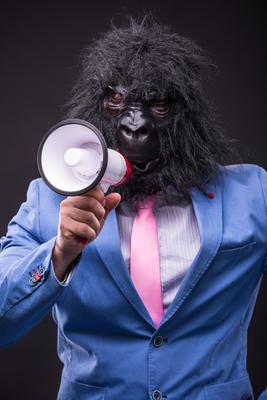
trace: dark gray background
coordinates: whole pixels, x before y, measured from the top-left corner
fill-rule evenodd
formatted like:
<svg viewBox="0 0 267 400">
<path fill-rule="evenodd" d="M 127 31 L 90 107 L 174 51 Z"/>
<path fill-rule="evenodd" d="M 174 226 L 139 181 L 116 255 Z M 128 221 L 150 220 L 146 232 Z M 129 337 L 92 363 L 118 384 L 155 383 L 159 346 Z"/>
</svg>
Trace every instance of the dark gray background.
<svg viewBox="0 0 267 400">
<path fill-rule="evenodd" d="M 266 151 L 267 140 L 265 127 L 266 115 L 266 24 L 262 1 L 198 1 L 140 0 L 132 2 L 98 0 L 49 3 L 27 2 L 11 2 L 0 5 L 0 86 L 1 90 L 0 123 L 1 146 L 0 151 L 1 190 L 0 233 L 4 234 L 8 222 L 24 199 L 29 181 L 38 176 L 36 164 L 36 152 L 42 136 L 50 127 L 62 118 L 62 105 L 67 101 L 71 87 L 78 73 L 78 58 L 81 50 L 97 32 L 108 29 L 110 17 L 120 18 L 121 14 L 135 15 L 150 10 L 164 23 L 169 24 L 181 34 L 195 39 L 208 53 L 218 67 L 216 76 L 206 82 L 207 95 L 218 106 L 218 117 L 226 133 L 236 139 L 244 161 L 259 164 L 267 168 Z M 18 343 L 7 349 L 0 349 L 0 400 L 29 399 L 43 400 L 55 399 L 59 381 L 61 365 L 56 357 L 56 328 L 49 317 Z M 265 364 L 267 353 L 266 300 L 267 284 L 264 280 L 249 334 L 249 368 L 256 395 L 267 385 L 267 376 Z"/>
</svg>

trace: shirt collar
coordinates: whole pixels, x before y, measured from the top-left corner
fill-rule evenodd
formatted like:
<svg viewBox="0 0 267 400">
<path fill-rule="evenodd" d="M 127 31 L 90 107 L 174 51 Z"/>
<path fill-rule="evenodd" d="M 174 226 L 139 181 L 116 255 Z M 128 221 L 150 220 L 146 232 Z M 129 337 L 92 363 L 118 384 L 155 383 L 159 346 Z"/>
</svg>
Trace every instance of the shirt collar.
<svg viewBox="0 0 267 400">
<path fill-rule="evenodd" d="M 161 208 L 165 206 L 178 206 L 183 208 L 187 206 L 190 202 L 191 201 L 184 200 L 176 189 L 171 185 L 169 185 L 166 190 L 165 193 L 161 192 L 158 193 L 157 199 L 155 203 L 155 209 L 157 209 Z M 125 201 L 122 201 L 116 209 L 119 214 L 129 215 L 133 215 L 136 213 L 137 209 L 135 206 Z"/>
</svg>

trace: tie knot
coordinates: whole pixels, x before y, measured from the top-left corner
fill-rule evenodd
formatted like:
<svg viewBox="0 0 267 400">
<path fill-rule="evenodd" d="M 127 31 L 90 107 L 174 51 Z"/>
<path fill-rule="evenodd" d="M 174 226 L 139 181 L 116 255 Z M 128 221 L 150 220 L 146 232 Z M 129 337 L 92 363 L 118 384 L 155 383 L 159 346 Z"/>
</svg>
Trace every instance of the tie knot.
<svg viewBox="0 0 267 400">
<path fill-rule="evenodd" d="M 143 200 L 138 202 L 137 206 L 138 208 L 138 210 L 145 209 L 153 209 L 155 205 L 157 199 L 157 195 L 155 194 L 148 196 Z"/>
</svg>

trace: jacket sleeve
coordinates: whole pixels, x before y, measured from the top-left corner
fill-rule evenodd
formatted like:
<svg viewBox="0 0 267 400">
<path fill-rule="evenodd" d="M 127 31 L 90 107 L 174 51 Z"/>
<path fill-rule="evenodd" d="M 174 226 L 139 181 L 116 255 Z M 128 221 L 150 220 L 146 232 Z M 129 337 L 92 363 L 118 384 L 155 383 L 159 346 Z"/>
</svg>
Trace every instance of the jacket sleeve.
<svg viewBox="0 0 267 400">
<path fill-rule="evenodd" d="M 18 339 L 26 333 L 46 315 L 63 291 L 66 286 L 60 283 L 55 276 L 51 260 L 51 255 L 55 240 L 54 238 L 42 244 L 39 226 L 39 190 L 37 181 L 33 181 L 30 185 L 28 190 L 26 202 L 22 204 L 17 214 L 11 221 L 8 226 L 8 230 L 6 236 L 1 239 L 0 266 L 0 346 L 5 346 L 10 344 Z"/>
<path fill-rule="evenodd" d="M 263 168 L 259 168 L 259 177 L 261 186 L 262 194 L 264 202 L 265 211 L 266 219 L 265 217 L 266 223 L 266 231 L 265 233 L 267 238 L 267 173 Z M 267 249 L 266 247 L 265 258 L 265 259 L 263 271 L 266 275 L 267 271 Z"/>
<path fill-rule="evenodd" d="M 264 393 L 263 391 L 258 399 L 259 400 L 267 400 L 267 389 L 265 391 L 264 389 Z"/>
<path fill-rule="evenodd" d="M 267 215 L 267 175 L 266 171 L 261 168 L 260 171 L 260 178 L 263 195 L 265 204 L 266 213 Z M 267 400 L 267 389 L 265 389 L 261 394 L 258 400 Z M 267 272 L 267 256 L 266 254 L 264 266 L 264 271 L 266 275 Z M 267 225 L 266 227 L 266 235 L 267 233 Z M 266 252 L 267 254 L 267 251 Z"/>
</svg>

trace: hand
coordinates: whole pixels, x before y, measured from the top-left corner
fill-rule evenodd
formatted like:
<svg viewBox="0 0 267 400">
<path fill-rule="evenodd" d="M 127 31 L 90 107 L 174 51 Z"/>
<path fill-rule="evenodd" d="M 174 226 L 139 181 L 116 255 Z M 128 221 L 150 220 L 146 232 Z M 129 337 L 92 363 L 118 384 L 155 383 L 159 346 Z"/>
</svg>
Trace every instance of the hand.
<svg viewBox="0 0 267 400">
<path fill-rule="evenodd" d="M 101 189 L 97 187 L 82 195 L 78 196 L 72 196 L 67 198 L 61 202 L 57 239 L 52 254 L 52 259 L 56 276 L 60 281 L 65 276 L 70 265 L 82 251 L 85 246 L 96 238 L 103 226 L 108 213 L 118 205 L 121 198 L 118 193 L 113 193 L 105 196 Z"/>
</svg>

